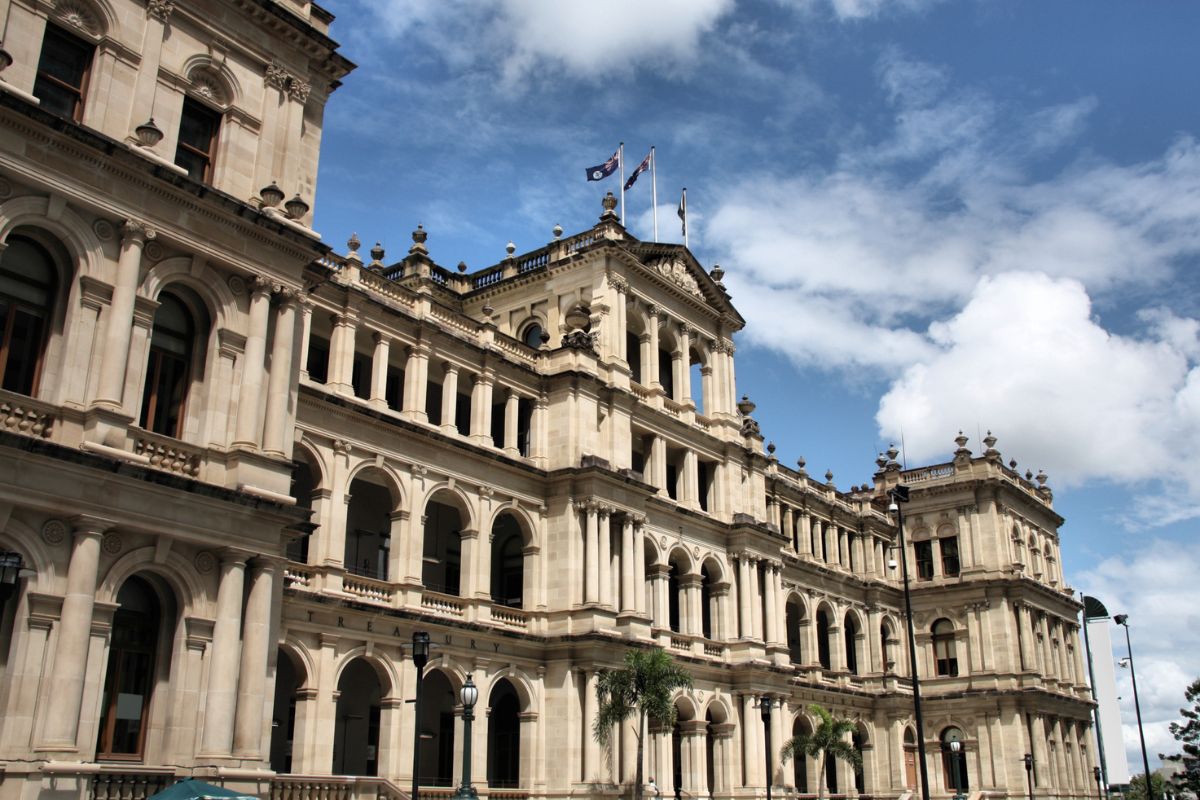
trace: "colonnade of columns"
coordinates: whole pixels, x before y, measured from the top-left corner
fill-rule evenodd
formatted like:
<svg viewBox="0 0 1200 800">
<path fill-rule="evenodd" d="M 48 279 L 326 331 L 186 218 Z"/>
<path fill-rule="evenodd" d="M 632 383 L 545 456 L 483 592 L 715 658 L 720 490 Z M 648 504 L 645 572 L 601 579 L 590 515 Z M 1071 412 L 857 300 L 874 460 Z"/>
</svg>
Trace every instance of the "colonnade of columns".
<svg viewBox="0 0 1200 800">
<path fill-rule="evenodd" d="M 609 607 L 624 613 L 646 614 L 644 540 L 646 519 L 644 515 L 621 511 L 596 500 L 585 500 L 575 503 L 575 511 L 583 516 L 583 603 Z M 614 534 L 617 523 L 620 527 L 619 537 Z"/>
</svg>

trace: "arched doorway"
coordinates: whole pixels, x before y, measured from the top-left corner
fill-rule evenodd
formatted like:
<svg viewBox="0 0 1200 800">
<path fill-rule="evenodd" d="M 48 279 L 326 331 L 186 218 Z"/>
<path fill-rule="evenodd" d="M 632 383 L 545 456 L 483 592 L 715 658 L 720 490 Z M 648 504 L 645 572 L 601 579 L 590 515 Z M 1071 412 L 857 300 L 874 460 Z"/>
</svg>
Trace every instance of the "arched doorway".
<svg viewBox="0 0 1200 800">
<path fill-rule="evenodd" d="M 827 670 L 831 669 L 830 627 L 831 627 L 829 614 L 827 608 L 820 608 L 817 613 L 817 634 L 818 660 L 821 667 Z"/>
<path fill-rule="evenodd" d="M 418 726 L 418 734 L 421 738 L 421 747 L 419 773 L 420 784 L 427 786 L 452 786 L 455 746 L 455 710 L 458 704 L 457 692 L 448 677 L 440 670 L 436 669 L 427 673 L 423 680 L 421 704 L 421 716 Z"/>
<path fill-rule="evenodd" d="M 383 475 L 375 471 L 368 471 L 361 474 L 350 483 L 345 540 L 344 564 L 347 572 L 379 580 L 388 580 L 392 511 L 397 505 Z"/>
<path fill-rule="evenodd" d="M 492 690 L 489 707 L 488 726 L 487 783 L 491 788 L 516 788 L 520 786 L 520 762 L 521 758 L 520 741 L 520 699 L 515 689 L 507 679 L 500 679 Z"/>
<path fill-rule="evenodd" d="M 158 298 L 159 306 L 154 315 L 139 421 L 140 427 L 165 436 L 180 437 L 183 432 L 185 411 L 192 383 L 203 374 L 204 345 L 207 340 L 209 323 L 201 302 L 183 287 L 173 287 L 171 291 L 161 293 Z"/>
<path fill-rule="evenodd" d="M 515 608 L 522 608 L 524 597 L 524 538 L 517 520 L 512 514 L 504 513 L 497 517 L 492 530 L 491 571 L 491 586 L 492 602 L 497 604 Z"/>
<path fill-rule="evenodd" d="M 158 677 L 166 674 L 174 625 L 173 609 L 164 607 L 165 596 L 147 576 L 135 575 L 126 580 L 117 593 L 118 608 L 114 614 L 103 690 L 96 760 L 139 760 L 143 757 L 154 689 Z"/>
<path fill-rule="evenodd" d="M 801 621 L 803 617 L 803 608 L 798 600 L 794 596 L 786 603 L 785 618 L 786 638 L 790 661 L 794 665 L 799 665 L 803 663 L 803 654 L 801 628 Z"/>
<path fill-rule="evenodd" d="M 295 461 L 292 473 L 290 494 L 296 501 L 296 507 L 312 510 L 313 496 L 317 488 L 317 479 L 318 471 L 313 467 L 304 451 L 297 448 L 300 452 L 299 458 Z M 286 555 L 289 560 L 307 564 L 309 555 L 309 542 L 312 535 L 299 535 L 288 540 L 286 547 Z"/>
<path fill-rule="evenodd" d="M 296 712 L 297 692 L 306 680 L 306 672 L 285 649 L 279 648 L 277 658 L 275 688 L 271 726 L 270 754 L 269 754 L 271 769 L 278 773 L 291 773 L 293 769 L 293 758 L 296 723 Z"/>
<path fill-rule="evenodd" d="M 670 630 L 677 633 L 682 631 L 681 624 L 681 594 L 682 590 L 681 581 L 681 569 L 676 560 L 673 556 L 669 561 L 668 580 L 668 620 Z"/>
<path fill-rule="evenodd" d="M 859 642 L 859 627 L 857 618 L 853 612 L 847 612 L 844 621 L 843 632 L 845 648 L 846 668 L 852 674 L 859 674 L 858 646 Z"/>
<path fill-rule="evenodd" d="M 969 791 L 969 779 L 966 749 L 965 737 L 961 729 L 952 726 L 943 730 L 939 738 L 941 742 L 944 785 L 954 794 L 966 795 Z"/>
<path fill-rule="evenodd" d="M 347 665 L 339 678 L 334 731 L 333 774 L 373 776 L 378 774 L 378 758 L 382 689 L 376 669 L 364 659 L 356 658 Z"/>
<path fill-rule="evenodd" d="M 0 680 L 6 674 L 10 648 L 12 644 L 12 636 L 25 572 L 34 572 L 24 566 L 24 561 L 20 553 L 0 549 Z"/>
<path fill-rule="evenodd" d="M 427 589 L 451 595 L 460 595 L 462 516 L 455 506 L 434 500 L 426 505 L 423 538 L 423 555 L 422 582 Z"/>
<path fill-rule="evenodd" d="M 865 793 L 865 751 L 867 739 L 865 733 L 861 727 L 852 733 L 852 747 L 859 757 L 859 761 L 858 765 L 854 766 L 854 780 L 857 793 L 861 795 Z"/>
<path fill-rule="evenodd" d="M 905 788 L 915 791 L 918 787 L 917 752 L 915 734 L 912 728 L 906 728 L 904 734 L 904 772 Z"/>
<path fill-rule="evenodd" d="M 714 639 L 713 612 L 714 599 L 713 594 L 713 580 L 707 564 L 701 566 L 700 582 L 701 602 L 700 606 L 701 614 L 701 634 L 705 639 Z"/>
<path fill-rule="evenodd" d="M 0 387 L 8 391 L 31 396 L 35 394 L 54 309 L 58 283 L 55 260 L 49 250 L 33 239 L 23 236 L 13 235 L 8 237 L 0 263 L 0 354 Z"/>
<path fill-rule="evenodd" d="M 803 794 L 810 793 L 812 789 L 809 784 L 809 756 L 803 753 L 799 753 L 793 756 L 793 779 L 797 792 Z M 802 717 L 797 717 L 793 724 L 792 736 L 797 737 L 803 735 L 807 736 L 812 734 L 812 728 L 810 723 Z"/>
</svg>

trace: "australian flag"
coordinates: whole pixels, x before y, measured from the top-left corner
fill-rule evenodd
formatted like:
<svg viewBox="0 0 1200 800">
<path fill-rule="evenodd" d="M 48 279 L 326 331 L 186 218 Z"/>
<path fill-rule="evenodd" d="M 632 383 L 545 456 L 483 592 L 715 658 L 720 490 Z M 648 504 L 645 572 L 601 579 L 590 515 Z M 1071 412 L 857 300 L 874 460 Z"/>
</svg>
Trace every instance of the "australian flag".
<svg viewBox="0 0 1200 800">
<path fill-rule="evenodd" d="M 631 189 L 640 174 L 650 169 L 652 155 L 648 154 L 639 165 L 629 176 L 624 186 L 625 191 Z"/>
<path fill-rule="evenodd" d="M 603 164 L 587 168 L 586 175 L 588 181 L 599 181 L 613 174 L 619 168 L 620 162 L 620 151 L 618 150 Z"/>
</svg>

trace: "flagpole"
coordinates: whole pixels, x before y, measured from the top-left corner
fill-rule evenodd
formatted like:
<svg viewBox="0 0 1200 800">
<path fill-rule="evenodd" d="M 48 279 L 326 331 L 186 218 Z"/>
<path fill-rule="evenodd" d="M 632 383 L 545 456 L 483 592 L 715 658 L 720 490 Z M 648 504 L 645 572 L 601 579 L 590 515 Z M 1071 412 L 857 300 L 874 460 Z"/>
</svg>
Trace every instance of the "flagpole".
<svg viewBox="0 0 1200 800">
<path fill-rule="evenodd" d="M 657 205 L 656 178 L 656 162 L 655 147 L 652 146 L 650 152 L 650 163 L 652 175 L 652 201 L 653 213 L 654 235 L 654 240 L 657 244 L 659 235 L 658 230 Z"/>
<path fill-rule="evenodd" d="M 683 215 L 683 225 L 684 243 L 686 249 L 688 246 L 688 237 L 686 217 L 687 217 L 686 194 L 686 186 L 682 191 L 682 202 L 684 214 Z"/>
<path fill-rule="evenodd" d="M 620 183 L 621 187 L 620 196 L 620 217 L 621 225 L 624 226 L 625 222 L 625 188 L 624 190 L 625 176 L 624 171 L 623 142 L 619 142 L 619 148 L 618 155 L 620 174 Z"/>
</svg>

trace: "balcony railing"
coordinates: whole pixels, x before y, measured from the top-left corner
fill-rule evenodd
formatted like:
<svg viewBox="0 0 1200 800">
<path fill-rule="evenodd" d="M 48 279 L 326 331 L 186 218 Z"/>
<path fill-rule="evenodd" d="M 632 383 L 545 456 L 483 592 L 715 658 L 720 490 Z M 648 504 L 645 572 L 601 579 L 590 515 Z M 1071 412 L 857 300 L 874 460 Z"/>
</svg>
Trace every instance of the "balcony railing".
<svg viewBox="0 0 1200 800">
<path fill-rule="evenodd" d="M 56 416 L 54 406 L 12 392 L 0 391 L 0 430 L 27 436 L 41 438 L 49 438 Z"/>
</svg>

